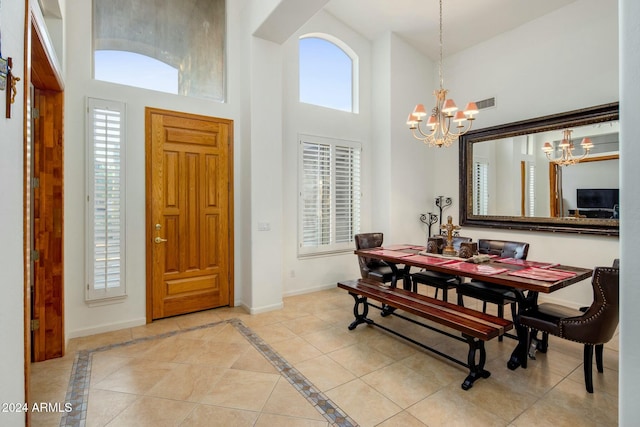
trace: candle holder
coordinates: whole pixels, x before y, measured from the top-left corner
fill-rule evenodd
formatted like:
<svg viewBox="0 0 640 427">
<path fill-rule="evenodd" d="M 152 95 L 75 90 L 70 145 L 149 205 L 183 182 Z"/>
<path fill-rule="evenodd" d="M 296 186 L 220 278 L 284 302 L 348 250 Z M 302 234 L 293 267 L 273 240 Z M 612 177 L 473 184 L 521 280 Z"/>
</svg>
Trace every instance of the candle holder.
<svg viewBox="0 0 640 427">
<path fill-rule="evenodd" d="M 426 213 L 428 214 L 421 214 L 420 217 L 420 221 L 428 226 L 428 231 L 427 238 L 431 237 L 431 229 L 432 225 L 436 223 L 438 220 L 438 216 L 430 212 Z"/>
<path fill-rule="evenodd" d="M 438 196 L 435 199 L 435 203 L 436 205 L 439 209 L 439 224 L 440 230 L 442 227 L 442 218 L 443 218 L 442 214 L 444 209 L 452 205 L 452 197 Z"/>
</svg>

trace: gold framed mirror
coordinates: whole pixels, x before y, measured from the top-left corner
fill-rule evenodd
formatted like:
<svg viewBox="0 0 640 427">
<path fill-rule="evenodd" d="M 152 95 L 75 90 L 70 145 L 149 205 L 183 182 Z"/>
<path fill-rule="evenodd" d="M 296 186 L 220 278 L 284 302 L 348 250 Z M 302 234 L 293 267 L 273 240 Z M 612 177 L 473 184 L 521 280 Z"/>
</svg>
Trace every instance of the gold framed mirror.
<svg viewBox="0 0 640 427">
<path fill-rule="evenodd" d="M 610 235 L 619 235 L 618 102 L 472 131 L 460 137 L 460 225 L 513 229 Z M 557 146 L 565 129 L 572 129 L 574 138 L 575 154 L 578 158 L 582 151 L 579 141 L 586 136 L 595 144 L 586 158 L 572 165 L 561 166 L 549 160 L 541 148 L 545 142 L 552 141 L 552 145 Z M 558 155 L 553 152 L 552 160 Z"/>
</svg>

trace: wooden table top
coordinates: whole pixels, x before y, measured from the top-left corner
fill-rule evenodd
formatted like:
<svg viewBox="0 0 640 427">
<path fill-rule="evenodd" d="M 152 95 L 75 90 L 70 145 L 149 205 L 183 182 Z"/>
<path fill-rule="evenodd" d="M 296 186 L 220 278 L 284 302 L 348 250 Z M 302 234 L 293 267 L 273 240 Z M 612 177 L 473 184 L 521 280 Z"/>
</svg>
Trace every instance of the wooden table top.
<svg viewBox="0 0 640 427">
<path fill-rule="evenodd" d="M 404 244 L 402 245 L 392 245 L 376 248 L 356 250 L 354 254 L 365 257 L 382 260 L 389 263 L 424 269 L 473 279 L 519 289 L 544 293 L 550 293 L 592 277 L 592 269 L 533 261 L 524 261 L 495 257 L 486 262 L 475 264 L 459 258 L 446 257 L 436 254 L 426 254 L 424 246 Z"/>
</svg>

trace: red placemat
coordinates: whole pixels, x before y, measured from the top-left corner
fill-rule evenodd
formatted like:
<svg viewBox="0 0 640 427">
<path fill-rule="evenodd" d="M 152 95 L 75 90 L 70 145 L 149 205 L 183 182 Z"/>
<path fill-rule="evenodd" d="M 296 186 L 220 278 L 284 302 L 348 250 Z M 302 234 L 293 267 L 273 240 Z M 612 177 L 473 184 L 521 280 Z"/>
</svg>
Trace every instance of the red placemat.
<svg viewBox="0 0 640 427">
<path fill-rule="evenodd" d="M 412 253 L 403 252 L 399 251 L 384 249 L 379 249 L 381 250 L 376 250 L 371 252 L 382 256 L 393 258 L 400 258 L 407 257 L 413 255 Z"/>
<path fill-rule="evenodd" d="M 383 249 L 392 250 L 415 249 L 421 249 L 422 247 L 418 245 L 404 244 L 398 244 L 396 245 L 384 246 Z"/>
<path fill-rule="evenodd" d="M 421 255 L 411 255 L 405 259 L 423 264 L 434 265 L 441 265 L 453 263 L 459 261 L 455 260 L 438 257 L 436 257 Z"/>
<path fill-rule="evenodd" d="M 534 267 L 531 267 L 520 270 L 514 271 L 507 273 L 510 275 L 537 280 L 554 282 L 569 278 L 574 276 L 577 274 L 574 272 L 564 271 L 539 268 Z"/>
<path fill-rule="evenodd" d="M 463 261 L 447 265 L 447 267 L 470 273 L 482 274 L 487 275 L 491 275 L 503 273 L 508 270 L 505 268 L 497 268 L 490 265 L 484 264 L 476 264 Z"/>
<path fill-rule="evenodd" d="M 521 259 L 509 258 L 502 258 L 494 260 L 495 262 L 506 263 L 506 264 L 523 266 L 524 267 L 535 267 L 543 269 L 554 267 L 560 265 L 557 263 L 550 263 L 533 261 L 529 261 Z"/>
</svg>

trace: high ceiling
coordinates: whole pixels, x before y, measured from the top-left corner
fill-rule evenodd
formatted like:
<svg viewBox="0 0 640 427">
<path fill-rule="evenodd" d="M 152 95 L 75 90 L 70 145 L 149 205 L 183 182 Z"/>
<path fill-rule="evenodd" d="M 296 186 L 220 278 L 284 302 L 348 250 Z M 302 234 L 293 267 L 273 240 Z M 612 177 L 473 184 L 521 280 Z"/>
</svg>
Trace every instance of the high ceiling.
<svg viewBox="0 0 640 427">
<path fill-rule="evenodd" d="M 388 31 L 396 33 L 409 43 L 432 59 L 437 60 L 439 53 L 439 0 L 330 0 L 325 7 L 325 10 L 367 38 L 373 40 Z M 570 0 L 443 0 L 444 56 L 450 55 L 517 27 L 576 1 Z"/>
</svg>

